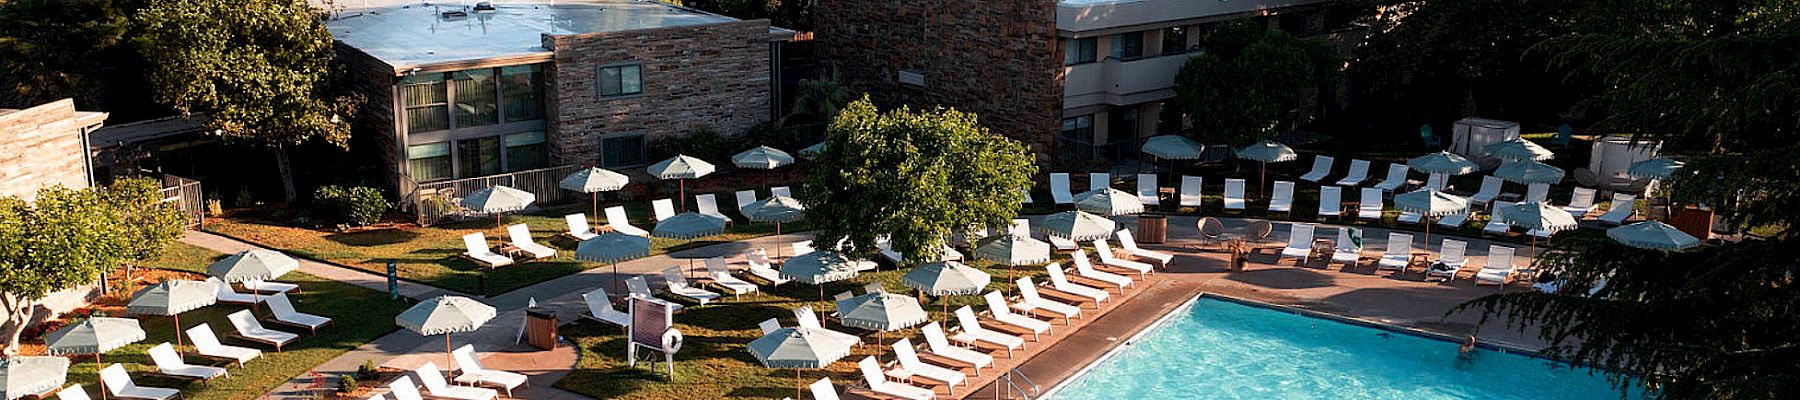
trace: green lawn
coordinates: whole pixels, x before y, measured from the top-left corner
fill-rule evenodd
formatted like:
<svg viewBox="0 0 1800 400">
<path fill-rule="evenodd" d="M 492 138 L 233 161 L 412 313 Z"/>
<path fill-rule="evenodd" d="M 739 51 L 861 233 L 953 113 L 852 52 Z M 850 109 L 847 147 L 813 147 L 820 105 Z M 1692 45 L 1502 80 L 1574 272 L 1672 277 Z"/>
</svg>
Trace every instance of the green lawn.
<svg viewBox="0 0 1800 400">
<path fill-rule="evenodd" d="M 334 233 L 288 226 L 251 217 L 219 218 L 208 223 L 207 230 L 283 250 L 292 254 L 331 262 L 385 274 L 385 262 L 395 261 L 401 278 L 468 293 L 496 294 L 604 265 L 596 262 L 577 261 L 574 257 L 575 241 L 560 236 L 567 227 L 562 215 L 589 211 L 587 203 L 550 208 L 531 213 L 505 215 L 505 224 L 524 223 L 531 227 L 535 242 L 559 249 L 557 256 L 543 260 L 525 261 L 494 269 L 482 267 L 458 255 L 464 251 L 461 235 L 483 231 L 491 242 L 505 233 L 496 229 L 492 218 L 422 227 L 407 227 L 371 230 L 349 233 Z M 727 228 L 726 233 L 691 241 L 652 238 L 652 254 L 774 234 L 774 224 L 750 224 L 740 220 Z M 634 225 L 647 230 L 654 226 L 648 204 L 640 201 L 625 204 Z M 721 209 L 733 210 L 737 207 L 731 198 L 721 198 Z M 804 223 L 783 225 L 785 231 L 806 230 Z M 591 224 L 601 222 L 590 217 Z"/>
<path fill-rule="evenodd" d="M 189 400 L 256 398 L 312 368 L 349 350 L 396 330 L 392 319 L 408 305 L 400 301 L 389 301 L 386 293 L 294 272 L 283 276 L 280 280 L 300 284 L 304 293 L 291 295 L 296 307 L 301 311 L 333 318 L 333 324 L 322 329 L 315 335 L 305 334 L 278 353 L 269 347 L 226 337 L 223 333 L 232 329 L 225 315 L 246 308 L 239 305 L 214 305 L 182 314 L 182 330 L 206 322 L 225 344 L 256 348 L 264 351 L 263 355 L 240 368 L 228 362 L 203 358 L 193 354 L 191 342 L 183 350 L 188 362 L 227 367 L 230 375 L 205 384 L 158 375 L 146 352 L 151 347 L 164 342 L 174 343 L 176 331 L 171 318 L 158 316 L 136 316 L 147 334 L 147 340 L 109 352 L 100 360 L 106 363 L 122 363 L 131 371 L 133 380 L 141 386 L 179 388 Z M 193 272 L 202 272 L 206 265 L 225 255 L 176 241 L 162 258 L 145 266 Z M 80 383 L 92 393 L 98 393 L 96 366 L 91 357 L 77 357 L 69 372 L 69 383 Z M 269 325 L 273 328 L 298 332 L 294 329 Z M 265 307 L 257 315 L 268 315 Z"/>
</svg>

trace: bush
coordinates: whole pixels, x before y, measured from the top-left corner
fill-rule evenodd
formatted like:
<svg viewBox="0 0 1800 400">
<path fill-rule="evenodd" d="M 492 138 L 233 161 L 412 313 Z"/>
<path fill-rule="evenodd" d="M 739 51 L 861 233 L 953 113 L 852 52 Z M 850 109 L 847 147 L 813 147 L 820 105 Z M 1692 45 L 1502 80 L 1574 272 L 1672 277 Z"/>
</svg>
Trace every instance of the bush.
<svg viewBox="0 0 1800 400">
<path fill-rule="evenodd" d="M 339 223 L 361 226 L 377 223 L 390 206 L 379 191 L 371 187 L 361 186 L 346 188 L 334 185 L 317 188 L 313 196 L 313 211 L 316 218 L 333 220 Z"/>
<path fill-rule="evenodd" d="M 379 378 L 379 373 L 377 365 L 375 364 L 373 360 L 368 360 L 359 366 L 356 375 L 359 378 L 363 380 L 373 381 Z"/>
<path fill-rule="evenodd" d="M 356 378 L 351 375 L 340 375 L 336 391 L 339 393 L 350 393 L 355 391 L 359 386 Z"/>
</svg>

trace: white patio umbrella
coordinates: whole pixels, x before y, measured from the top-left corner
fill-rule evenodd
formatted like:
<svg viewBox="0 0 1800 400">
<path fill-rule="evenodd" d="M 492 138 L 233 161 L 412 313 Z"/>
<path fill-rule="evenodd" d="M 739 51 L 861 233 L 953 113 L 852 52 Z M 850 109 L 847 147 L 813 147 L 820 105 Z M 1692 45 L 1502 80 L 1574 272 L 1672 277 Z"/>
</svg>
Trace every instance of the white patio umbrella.
<svg viewBox="0 0 1800 400">
<path fill-rule="evenodd" d="M 1258 198 L 1262 193 L 1262 188 L 1266 182 L 1266 167 L 1267 163 L 1294 161 L 1298 156 L 1292 149 L 1285 145 L 1271 140 L 1264 139 L 1250 145 L 1239 148 L 1235 151 L 1235 155 L 1239 158 L 1254 160 L 1260 162 L 1259 173 Z"/>
<path fill-rule="evenodd" d="M 1493 175 L 1504 180 L 1524 184 L 1533 184 L 1537 183 L 1552 184 L 1559 183 L 1566 173 L 1560 168 L 1532 160 L 1505 161 L 1499 168 L 1494 171 Z"/>
<path fill-rule="evenodd" d="M 596 261 L 611 264 L 612 270 L 612 284 L 613 290 L 608 293 L 618 293 L 618 277 L 617 262 L 648 256 L 650 250 L 651 242 L 649 238 L 615 232 L 609 232 L 579 242 L 575 254 L 577 259 L 591 261 Z"/>
<path fill-rule="evenodd" d="M 696 179 L 707 175 L 715 171 L 716 167 L 708 162 L 686 155 L 679 155 L 652 165 L 646 169 L 650 174 L 664 180 L 673 179 L 679 180 L 681 205 L 683 211 L 685 211 L 685 179 Z"/>
<path fill-rule="evenodd" d="M 683 240 L 690 240 L 696 238 L 715 235 L 723 233 L 725 226 L 725 221 L 718 218 L 693 212 L 684 212 L 658 222 L 652 230 L 651 235 L 656 237 Z M 689 263 L 692 268 L 691 257 Z"/>
<path fill-rule="evenodd" d="M 784 151 L 768 146 L 760 146 L 735 154 L 731 158 L 734 165 L 740 168 L 751 169 L 770 170 L 795 163 L 794 157 Z"/>
<path fill-rule="evenodd" d="M 1626 171 L 1629 176 L 1646 179 L 1653 179 L 1664 180 L 1669 179 L 1686 165 L 1683 162 L 1667 158 L 1658 157 L 1632 163 Z"/>
<path fill-rule="evenodd" d="M 261 249 L 251 249 L 232 255 L 208 265 L 206 271 L 208 275 L 215 277 L 226 283 L 257 282 L 276 279 L 285 274 L 298 269 L 298 261 L 278 251 Z M 254 299 L 259 296 L 259 292 L 253 285 L 250 289 Z M 260 301 L 253 301 L 252 305 L 254 310 Z"/>
<path fill-rule="evenodd" d="M 168 280 L 146 288 L 134 294 L 127 306 L 127 313 L 134 314 L 173 316 L 176 333 L 182 331 L 179 316 L 182 313 L 216 304 L 218 293 L 212 283 L 202 281 L 182 280 Z M 177 334 L 176 350 L 179 351 L 183 345 L 181 335 Z"/>
<path fill-rule="evenodd" d="M 1077 210 L 1061 212 L 1045 217 L 1044 222 L 1035 228 L 1043 233 L 1076 241 L 1083 241 L 1107 238 L 1111 236 L 1115 230 L 1116 223 L 1110 219 L 1085 212 Z"/>
<path fill-rule="evenodd" d="M 1469 207 L 1468 200 L 1462 197 L 1448 194 L 1434 189 L 1427 188 L 1394 196 L 1394 202 L 1397 209 L 1421 214 L 1424 219 L 1423 224 L 1425 228 L 1425 243 L 1429 246 L 1430 240 L 1429 233 L 1432 223 L 1431 218 L 1454 214 L 1467 211 Z"/>
<path fill-rule="evenodd" d="M 938 297 L 953 295 L 970 295 L 982 293 L 991 281 L 991 275 L 978 269 L 953 261 L 941 261 L 912 267 L 902 278 L 903 284 L 918 291 L 920 294 Z M 946 313 L 948 304 L 946 301 L 943 308 Z"/>
<path fill-rule="evenodd" d="M 785 261 L 779 268 L 779 275 L 784 278 L 808 284 L 818 285 L 820 290 L 820 300 L 824 299 L 823 284 L 857 277 L 859 270 L 865 267 L 872 268 L 874 263 L 866 260 L 853 260 L 840 253 L 826 250 L 819 250 L 813 252 L 797 255 Z"/>
<path fill-rule="evenodd" d="M 0 386 L 4 389 L 3 396 L 5 400 L 11 400 L 43 393 L 60 387 L 66 382 L 67 372 L 70 363 L 68 359 L 60 357 L 36 356 L 15 356 L 0 361 Z"/>
<path fill-rule="evenodd" d="M 593 213 L 597 218 L 599 214 L 598 207 L 598 193 L 603 192 L 620 190 L 629 183 L 629 177 L 619 173 L 604 169 L 594 167 L 590 167 L 571 174 L 559 181 L 559 187 L 568 190 L 590 194 L 592 199 Z"/>
<path fill-rule="evenodd" d="M 820 142 L 802 149 L 798 152 L 801 157 L 810 159 L 815 158 L 822 154 L 828 146 L 828 142 Z"/>
<path fill-rule="evenodd" d="M 1499 212 L 1502 222 L 1531 230 L 1543 230 L 1553 235 L 1557 232 L 1577 227 L 1578 223 L 1569 212 L 1546 203 L 1524 203 L 1508 206 Z M 1526 233 L 1532 237 L 1530 254 L 1535 261 L 1535 246 L 1538 235 Z"/>
<path fill-rule="evenodd" d="M 909 328 L 925 323 L 930 319 L 917 300 L 911 297 L 887 293 L 883 291 L 875 291 L 835 302 L 839 313 L 839 323 L 846 326 L 878 331 L 877 346 L 885 341 L 885 332 Z"/>
<path fill-rule="evenodd" d="M 502 230 L 502 213 L 522 210 L 535 202 L 535 194 L 510 187 L 498 185 L 477 190 L 464 197 L 460 204 L 470 210 L 481 213 L 488 213 L 494 215 L 496 219 L 496 243 L 501 242 L 503 235 Z"/>
<path fill-rule="evenodd" d="M 95 357 L 96 370 L 101 368 L 101 354 L 145 339 L 146 335 L 136 319 L 120 318 L 91 317 L 80 322 L 68 325 L 49 334 L 46 339 L 46 349 L 48 354 L 55 356 L 91 354 Z M 106 398 L 107 390 L 102 380 L 101 389 L 102 399 Z"/>
<path fill-rule="evenodd" d="M 450 335 L 457 332 L 471 332 L 480 328 L 483 324 L 497 315 L 497 310 L 493 307 L 475 300 L 460 296 L 444 295 L 415 305 L 395 317 L 395 323 L 399 326 L 424 336 L 441 335 L 445 337 L 446 369 L 455 369 L 451 360 Z"/>
<path fill-rule="evenodd" d="M 850 353 L 856 342 L 845 341 L 833 336 L 795 327 L 785 327 L 768 333 L 749 343 L 746 349 L 767 368 L 776 369 L 794 369 L 797 385 L 795 398 L 800 398 L 800 392 L 804 386 L 800 376 L 800 369 L 819 369 L 837 361 Z"/>
<path fill-rule="evenodd" d="M 1638 248 L 1668 250 L 1680 250 L 1694 247 L 1701 244 L 1701 240 L 1670 225 L 1657 221 L 1645 221 L 1608 229 L 1606 235 L 1619 243 Z"/>
<path fill-rule="evenodd" d="M 1498 158 L 1509 161 L 1530 160 L 1541 161 L 1551 159 L 1555 157 L 1553 152 L 1533 142 L 1522 139 L 1513 139 L 1489 144 L 1483 147 L 1489 154 Z"/>
<path fill-rule="evenodd" d="M 1409 159 L 1406 164 L 1413 169 L 1428 173 L 1451 175 L 1460 175 L 1473 172 L 1478 168 L 1476 164 L 1457 154 L 1442 151 Z"/>
<path fill-rule="evenodd" d="M 1115 189 L 1109 188 L 1103 188 L 1078 194 L 1074 197 L 1076 209 L 1109 217 L 1113 216 L 1138 214 L 1144 211 L 1143 203 L 1136 195 Z"/>
<path fill-rule="evenodd" d="M 743 206 L 741 210 L 752 222 L 772 222 L 777 225 L 775 234 L 777 259 L 781 257 L 782 246 L 780 240 L 783 223 L 798 221 L 805 216 L 805 207 L 797 200 L 791 197 L 778 195 Z"/>
<path fill-rule="evenodd" d="M 1161 135 L 1148 138 L 1140 147 L 1141 152 L 1166 160 L 1188 160 L 1201 158 L 1204 149 L 1203 145 L 1184 136 L 1176 135 Z"/>
</svg>

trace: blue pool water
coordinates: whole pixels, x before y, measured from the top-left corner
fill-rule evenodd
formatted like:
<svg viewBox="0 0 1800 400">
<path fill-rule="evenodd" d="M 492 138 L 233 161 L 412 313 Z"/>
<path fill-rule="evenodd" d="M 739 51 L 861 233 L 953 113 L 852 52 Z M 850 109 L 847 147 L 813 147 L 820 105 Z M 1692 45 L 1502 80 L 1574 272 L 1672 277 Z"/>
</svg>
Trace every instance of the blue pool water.
<svg viewBox="0 0 1800 400">
<path fill-rule="evenodd" d="M 1056 400 L 1105 399 L 1614 399 L 1619 397 L 1602 376 L 1537 358 L 1482 349 L 1459 361 L 1459 344 L 1203 296 L 1190 307 L 1139 338 L 1137 342 L 1106 359 L 1053 394 Z"/>
</svg>

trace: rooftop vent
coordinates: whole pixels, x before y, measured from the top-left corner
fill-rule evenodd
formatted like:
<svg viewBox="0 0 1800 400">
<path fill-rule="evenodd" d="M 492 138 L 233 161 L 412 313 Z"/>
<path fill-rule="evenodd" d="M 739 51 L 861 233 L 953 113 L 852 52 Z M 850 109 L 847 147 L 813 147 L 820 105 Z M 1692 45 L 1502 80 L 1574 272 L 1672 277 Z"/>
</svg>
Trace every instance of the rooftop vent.
<svg viewBox="0 0 1800 400">
<path fill-rule="evenodd" d="M 476 13 L 490 13 L 495 11 L 495 8 L 491 2 L 484 1 L 476 3 L 473 9 Z"/>
<path fill-rule="evenodd" d="M 465 19 L 470 14 L 463 10 L 449 10 L 445 11 L 441 11 L 440 15 L 442 19 L 451 21 Z"/>
</svg>

